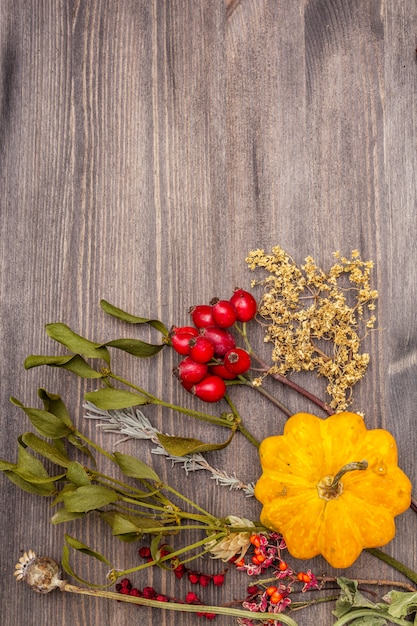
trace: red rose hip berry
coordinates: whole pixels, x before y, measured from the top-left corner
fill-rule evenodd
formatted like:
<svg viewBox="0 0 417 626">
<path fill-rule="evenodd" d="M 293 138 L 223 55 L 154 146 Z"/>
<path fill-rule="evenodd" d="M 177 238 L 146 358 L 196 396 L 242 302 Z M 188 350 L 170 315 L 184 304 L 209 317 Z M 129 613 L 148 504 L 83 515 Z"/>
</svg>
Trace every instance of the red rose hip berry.
<svg viewBox="0 0 417 626">
<path fill-rule="evenodd" d="M 200 399 L 206 402 L 216 402 L 222 399 L 226 392 L 226 386 L 224 380 L 218 376 L 214 375 L 209 375 L 192 387 L 191 392 L 197 396 Z"/>
<path fill-rule="evenodd" d="M 226 353 L 224 357 L 224 366 L 227 370 L 233 374 L 238 375 L 243 374 L 249 370 L 251 363 L 250 355 L 247 351 L 241 348 L 234 348 Z"/>
<path fill-rule="evenodd" d="M 236 313 L 238 321 L 243 322 L 247 322 L 251 320 L 255 317 L 257 310 L 257 303 L 254 297 L 249 292 L 242 290 L 244 289 L 237 288 L 230 299 L 230 303 L 234 306 Z"/>
<path fill-rule="evenodd" d="M 212 313 L 215 324 L 221 328 L 228 328 L 234 325 L 237 319 L 236 312 L 233 305 L 227 300 L 219 300 L 218 298 L 214 298 L 210 303 L 212 306 Z"/>
<path fill-rule="evenodd" d="M 198 306 L 191 307 L 189 312 L 192 320 L 194 324 L 197 328 L 202 328 L 214 325 L 214 323 L 211 305 L 196 305 Z"/>
<path fill-rule="evenodd" d="M 208 367 L 207 364 L 199 363 L 195 362 L 190 356 L 187 356 L 174 368 L 173 373 L 185 387 L 187 389 L 194 384 L 200 382 L 206 375 L 208 371 Z"/>
<path fill-rule="evenodd" d="M 199 336 L 190 339 L 189 344 L 190 350 L 189 354 L 192 359 L 198 363 L 207 363 L 213 358 L 215 350 L 213 343 L 206 338 L 207 337 Z"/>
<path fill-rule="evenodd" d="M 198 331 L 196 328 L 189 326 L 185 326 L 183 327 L 173 327 L 171 330 L 169 335 L 171 344 L 174 350 L 179 354 L 185 356 L 189 355 L 190 351 L 189 340 L 198 335 Z"/>
<path fill-rule="evenodd" d="M 228 330 L 220 328 L 216 326 L 211 326 L 209 327 L 200 329 L 200 335 L 204 337 L 210 341 L 214 346 L 215 356 L 222 358 L 226 353 L 228 351 L 232 349 L 237 345 L 233 336 Z"/>
<path fill-rule="evenodd" d="M 236 379 L 237 375 L 232 373 L 228 370 L 226 368 L 223 362 L 218 362 L 220 363 L 216 363 L 209 366 L 209 372 L 212 374 L 219 376 L 225 380 L 232 380 Z"/>
</svg>

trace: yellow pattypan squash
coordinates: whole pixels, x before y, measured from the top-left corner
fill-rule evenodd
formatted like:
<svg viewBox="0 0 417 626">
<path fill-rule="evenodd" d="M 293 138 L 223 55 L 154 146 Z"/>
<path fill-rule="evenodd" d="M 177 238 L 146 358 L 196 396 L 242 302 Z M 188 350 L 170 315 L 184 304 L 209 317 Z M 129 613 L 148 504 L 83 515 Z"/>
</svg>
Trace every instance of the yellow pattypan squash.
<svg viewBox="0 0 417 626">
<path fill-rule="evenodd" d="M 381 429 L 367 430 L 363 418 L 355 413 L 342 412 L 324 419 L 305 413 L 294 414 L 286 423 L 283 435 L 268 437 L 260 444 L 260 460 L 263 472 L 255 487 L 255 496 L 263 505 L 260 519 L 263 525 L 282 534 L 290 552 L 295 558 L 308 559 L 320 554 L 335 568 L 348 568 L 358 557 L 364 548 L 380 547 L 392 540 L 395 534 L 394 517 L 405 511 L 411 503 L 411 482 L 397 465 L 397 448 L 395 440 L 388 431 Z"/>
</svg>

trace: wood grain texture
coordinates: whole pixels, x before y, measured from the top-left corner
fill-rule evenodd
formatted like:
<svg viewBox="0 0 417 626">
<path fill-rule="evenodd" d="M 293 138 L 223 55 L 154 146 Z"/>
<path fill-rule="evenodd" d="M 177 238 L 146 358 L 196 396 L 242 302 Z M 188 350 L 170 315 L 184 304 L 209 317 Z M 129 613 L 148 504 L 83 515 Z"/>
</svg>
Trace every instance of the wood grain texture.
<svg viewBox="0 0 417 626">
<path fill-rule="evenodd" d="M 355 391 L 354 409 L 364 411 L 369 425 L 387 427 L 398 439 L 401 465 L 414 482 L 417 473 L 415 420 L 417 351 L 414 304 L 416 297 L 416 182 L 417 4 L 408 0 L 213 0 L 125 0 L 121 2 L 97 0 L 22 2 L 0 0 L 0 144 L 1 153 L 0 394 L 2 432 L 0 458 L 14 460 L 17 436 L 30 428 L 22 412 L 9 403 L 9 395 L 36 406 L 38 386 L 63 395 L 75 418 L 92 437 L 109 449 L 118 441 L 82 419 L 82 395 L 95 386 L 50 369 L 23 371 L 23 361 L 29 353 L 46 354 L 57 351 L 42 329 L 47 322 L 62 321 L 96 342 L 133 334 L 154 341 L 155 332 L 129 328 L 104 315 L 98 306 L 101 297 L 134 314 L 162 319 L 167 325 L 188 323 L 188 307 L 216 296 L 227 297 L 235 286 L 249 287 L 252 276 L 243 262 L 249 249 L 281 244 L 299 263 L 309 254 L 328 267 L 335 249 L 347 255 L 355 248 L 375 262 L 375 282 L 380 294 L 379 313 L 380 329 L 365 340 L 373 359 L 366 378 Z M 18 490 L 1 476 L 0 560 L 2 624 L 42 624 L 122 626 L 137 619 L 166 626 L 188 626 L 196 621 L 191 615 L 160 612 L 58 594 L 41 597 L 13 581 L 12 571 L 21 551 L 31 548 L 59 559 L 65 531 L 108 554 L 122 569 L 136 560 L 135 546 L 116 543 L 93 516 L 85 526 L 51 527 L 49 503 Z M 154 464 L 160 475 L 218 515 L 233 513 L 257 517 L 259 506 L 240 494 L 221 489 L 205 476 L 188 476 L 150 453 L 150 446 L 130 441 L 122 449 Z M 169 353 L 143 364 L 118 354 L 117 361 L 126 377 L 170 401 L 196 406 L 170 375 L 177 359 Z M 213 452 L 212 463 L 251 481 L 259 471 L 255 452 L 241 437 L 226 451 Z M 148 415 L 163 431 L 202 438 L 222 442 L 225 433 L 172 412 L 152 409 Z M 284 418 L 249 392 L 238 398 L 257 438 L 277 432 Z M 386 550 L 416 569 L 416 517 L 409 511 L 398 520 L 398 536 Z M 158 571 L 136 577 L 137 586 L 150 584 L 175 597 L 184 596 L 190 585 Z M 206 601 L 223 602 L 245 595 L 246 581 L 233 573 L 225 590 L 203 590 Z M 394 576 L 366 554 L 344 575 L 356 577 Z M 321 606 L 297 617 L 301 624 L 331 624 L 330 606 Z M 282 398 L 294 411 L 313 408 L 282 389 Z M 84 577 L 99 580 L 104 572 L 89 561 L 81 562 Z M 321 559 L 311 564 L 316 572 L 332 574 Z M 216 622 L 226 626 L 237 623 L 221 616 Z M 201 567 L 215 572 L 216 564 L 206 561 Z"/>
</svg>

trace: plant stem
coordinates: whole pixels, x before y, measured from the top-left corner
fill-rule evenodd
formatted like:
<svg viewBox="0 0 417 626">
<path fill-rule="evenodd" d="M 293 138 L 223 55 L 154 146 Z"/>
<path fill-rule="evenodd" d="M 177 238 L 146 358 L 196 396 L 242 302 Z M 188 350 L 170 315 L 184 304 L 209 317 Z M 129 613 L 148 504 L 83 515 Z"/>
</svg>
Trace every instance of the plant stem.
<svg viewBox="0 0 417 626">
<path fill-rule="evenodd" d="M 330 408 L 327 404 L 311 393 L 302 387 L 295 383 L 285 376 L 277 373 L 271 373 L 270 376 L 276 380 L 289 387 L 309 400 L 318 406 L 328 415 L 334 414 L 334 410 Z M 269 371 L 269 367 L 259 356 L 252 352 L 251 355 L 264 369 L 265 373 Z"/>
<path fill-rule="evenodd" d="M 283 412 L 287 417 L 291 417 L 294 413 L 284 405 L 276 398 L 268 392 L 261 386 L 255 386 L 251 380 L 242 377 L 239 379 L 241 383 L 254 389 L 269 400 L 273 404 Z"/>
<path fill-rule="evenodd" d="M 165 407 L 170 409 L 213 424 L 229 428 L 229 429 L 233 428 L 234 423 L 227 420 L 210 415 L 205 413 L 166 402 L 160 399 L 125 379 L 115 374 L 111 373 L 109 376 L 120 383 L 130 387 L 144 396 L 149 400 L 149 403 Z"/>
<path fill-rule="evenodd" d="M 363 617 L 368 619 L 374 617 L 389 619 L 390 623 L 396 624 L 400 626 L 409 626 L 410 622 L 400 618 L 396 618 L 391 615 L 388 616 L 385 611 L 381 611 L 370 609 L 357 609 L 350 611 L 345 615 L 338 619 L 332 626 L 343 626 L 347 624 L 353 620 L 358 620 Z"/>
<path fill-rule="evenodd" d="M 165 602 L 121 594 L 114 592 L 77 587 L 77 586 L 66 583 L 60 590 L 71 593 L 105 598 L 117 601 L 167 610 L 195 613 L 210 613 L 234 617 L 239 617 L 249 619 L 253 619 L 254 615 L 249 611 L 216 606 L 183 604 L 175 602 Z M 281 623 L 290 626 L 297 626 L 297 623 L 290 617 L 281 613 L 279 617 Z M 272 615 L 268 614 L 257 614 L 255 618 L 259 621 L 270 621 Z"/>
<path fill-rule="evenodd" d="M 243 424 L 239 413 L 236 407 L 227 393 L 225 399 L 232 411 L 236 419 L 235 423 L 237 424 L 237 428 L 248 440 L 251 443 L 258 449 L 260 444 L 255 438 L 246 428 Z"/>
<path fill-rule="evenodd" d="M 399 561 L 387 554 L 376 548 L 367 548 L 366 551 L 392 567 L 402 574 L 414 583 L 417 584 L 417 573 L 409 568 L 405 565 Z"/>
</svg>

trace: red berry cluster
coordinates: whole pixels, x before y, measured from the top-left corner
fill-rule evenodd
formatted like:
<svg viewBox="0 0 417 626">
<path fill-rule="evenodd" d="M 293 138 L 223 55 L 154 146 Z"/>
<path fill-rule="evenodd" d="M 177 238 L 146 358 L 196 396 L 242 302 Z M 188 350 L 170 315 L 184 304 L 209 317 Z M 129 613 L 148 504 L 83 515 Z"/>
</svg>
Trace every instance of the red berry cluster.
<svg viewBox="0 0 417 626">
<path fill-rule="evenodd" d="M 184 388 L 205 402 L 216 402 L 222 399 L 226 392 L 226 380 L 232 380 L 248 371 L 251 363 L 249 353 L 245 350 L 236 346 L 235 338 L 229 329 L 237 322 L 246 323 L 255 317 L 257 310 L 257 304 L 255 299 L 249 292 L 236 288 L 230 300 L 222 300 L 215 298 L 207 305 L 203 304 L 195 306 L 190 309 L 190 315 L 194 326 L 172 327 L 170 334 L 171 344 L 175 351 L 185 358 L 174 368 L 174 373 Z"/>
</svg>

